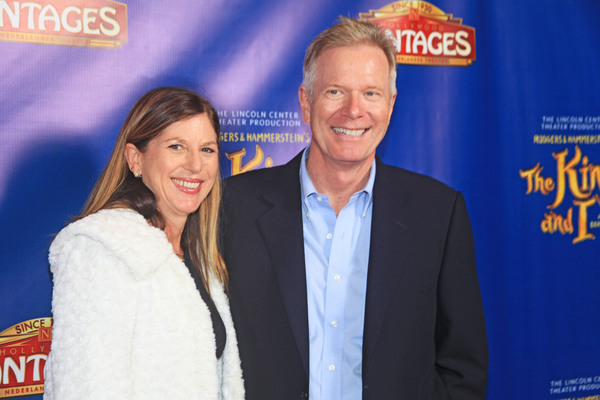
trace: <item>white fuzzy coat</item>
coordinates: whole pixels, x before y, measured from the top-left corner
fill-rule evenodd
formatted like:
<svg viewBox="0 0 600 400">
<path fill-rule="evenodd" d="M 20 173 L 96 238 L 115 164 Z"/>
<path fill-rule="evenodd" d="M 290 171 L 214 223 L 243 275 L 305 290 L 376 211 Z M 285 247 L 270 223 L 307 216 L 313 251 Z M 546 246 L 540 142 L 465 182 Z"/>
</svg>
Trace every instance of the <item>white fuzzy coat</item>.
<svg viewBox="0 0 600 400">
<path fill-rule="evenodd" d="M 45 399 L 128 399 L 164 399 L 239 400 L 245 398 L 236 338 L 226 295 L 215 278 L 210 281 L 211 295 L 228 332 L 226 346 L 220 361 L 216 360 L 214 335 L 209 311 L 202 299 L 186 266 L 175 254 L 163 231 L 150 226 L 141 215 L 132 210 L 114 209 L 101 211 L 69 225 L 58 234 L 51 247 L 49 258 L 54 281 L 52 308 L 54 320 L 51 351 L 45 367 Z"/>
</svg>

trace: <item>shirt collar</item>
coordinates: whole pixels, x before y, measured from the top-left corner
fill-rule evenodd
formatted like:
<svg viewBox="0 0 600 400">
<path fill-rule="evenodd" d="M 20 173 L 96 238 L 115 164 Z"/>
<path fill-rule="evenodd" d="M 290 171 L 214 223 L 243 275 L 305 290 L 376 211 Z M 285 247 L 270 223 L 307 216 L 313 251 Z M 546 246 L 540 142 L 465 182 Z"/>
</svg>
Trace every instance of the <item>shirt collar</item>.
<svg viewBox="0 0 600 400">
<path fill-rule="evenodd" d="M 312 194 L 316 194 L 317 192 L 307 172 L 306 164 L 306 160 L 308 156 L 310 146 L 307 146 L 303 152 L 301 159 L 300 170 L 299 175 L 300 173 L 301 194 L 304 203 L 308 196 Z M 364 188 L 357 193 L 363 192 L 367 193 L 369 200 L 367 203 L 371 202 L 372 197 L 375 178 L 376 170 L 376 163 L 374 159 L 370 171 L 369 178 Z"/>
</svg>

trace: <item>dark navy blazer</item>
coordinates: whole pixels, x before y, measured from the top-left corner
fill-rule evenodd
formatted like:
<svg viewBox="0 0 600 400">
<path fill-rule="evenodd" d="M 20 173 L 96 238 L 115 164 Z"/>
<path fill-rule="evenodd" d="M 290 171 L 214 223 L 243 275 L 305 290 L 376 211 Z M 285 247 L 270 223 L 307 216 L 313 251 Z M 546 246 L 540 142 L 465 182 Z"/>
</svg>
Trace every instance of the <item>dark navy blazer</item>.
<svg viewBox="0 0 600 400">
<path fill-rule="evenodd" d="M 488 355 L 484 318 L 475 264 L 472 231 L 462 195 L 434 179 L 384 164 L 377 158 L 367 289 L 363 351 L 363 400 L 483 399 L 485 395 Z M 224 185 L 221 247 L 229 273 L 229 289 L 231 309 L 237 333 L 248 400 L 308 399 L 309 339 L 299 174 L 300 154 L 284 166 L 253 171 L 226 179 Z"/>
</svg>

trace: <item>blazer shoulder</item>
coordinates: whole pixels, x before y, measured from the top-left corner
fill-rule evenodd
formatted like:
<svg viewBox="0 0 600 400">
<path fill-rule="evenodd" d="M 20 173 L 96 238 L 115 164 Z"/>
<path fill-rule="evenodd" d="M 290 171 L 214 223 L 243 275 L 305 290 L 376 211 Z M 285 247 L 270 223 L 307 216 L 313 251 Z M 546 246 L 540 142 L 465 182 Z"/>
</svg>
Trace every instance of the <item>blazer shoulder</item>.
<svg viewBox="0 0 600 400">
<path fill-rule="evenodd" d="M 264 182 L 274 179 L 276 177 L 278 169 L 282 167 L 274 167 L 272 168 L 263 168 L 242 173 L 224 179 L 223 186 L 223 191 L 229 191 L 249 187 L 247 188 L 257 187 L 257 185 L 262 186 Z"/>
<path fill-rule="evenodd" d="M 412 196 L 423 198 L 430 198 L 437 197 L 438 201 L 445 199 L 453 200 L 460 195 L 458 191 L 438 180 L 429 176 L 386 164 L 382 162 L 378 159 L 377 167 L 376 182 L 380 186 L 390 189 L 395 188 Z"/>
<path fill-rule="evenodd" d="M 299 181 L 300 153 L 287 163 L 279 166 L 254 170 L 226 178 L 223 184 L 223 191 L 225 195 L 241 192 L 245 194 L 252 193 L 261 192 L 268 188 L 279 187 L 282 183 Z"/>
</svg>

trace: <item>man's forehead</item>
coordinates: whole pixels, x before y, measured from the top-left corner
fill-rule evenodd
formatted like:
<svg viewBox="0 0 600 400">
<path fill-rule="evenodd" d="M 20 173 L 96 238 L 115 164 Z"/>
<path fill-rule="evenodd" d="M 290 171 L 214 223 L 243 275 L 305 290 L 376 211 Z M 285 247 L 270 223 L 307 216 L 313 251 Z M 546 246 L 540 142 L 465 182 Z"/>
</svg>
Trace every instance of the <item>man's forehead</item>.
<svg viewBox="0 0 600 400">
<path fill-rule="evenodd" d="M 378 46 L 371 44 L 362 44 L 351 46 L 339 46 L 326 49 L 319 56 L 316 61 L 316 71 L 317 79 L 330 79 L 346 70 L 356 69 L 359 74 L 356 78 L 362 80 L 370 80 L 378 81 L 379 79 L 387 81 L 390 71 L 390 67 L 384 52 Z M 364 55 L 368 52 L 372 53 L 368 56 Z M 343 57 L 343 61 L 337 61 Z"/>
<path fill-rule="evenodd" d="M 330 46 L 323 49 L 317 57 L 317 62 L 324 54 L 328 54 L 334 51 L 341 51 L 345 50 L 352 51 L 363 48 L 367 48 L 378 49 L 381 53 L 387 60 L 384 50 L 380 48 L 377 44 L 369 41 L 359 42 L 354 44 L 346 45 L 340 45 Z"/>
</svg>

